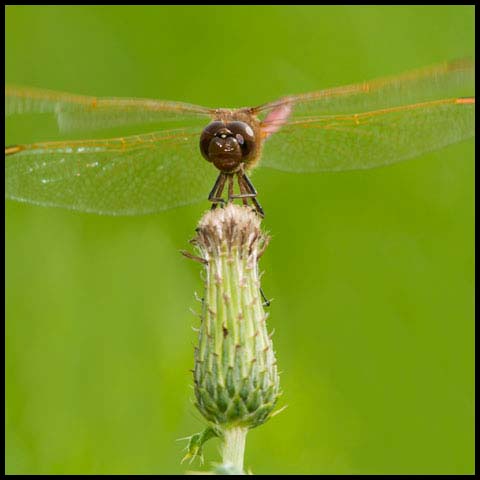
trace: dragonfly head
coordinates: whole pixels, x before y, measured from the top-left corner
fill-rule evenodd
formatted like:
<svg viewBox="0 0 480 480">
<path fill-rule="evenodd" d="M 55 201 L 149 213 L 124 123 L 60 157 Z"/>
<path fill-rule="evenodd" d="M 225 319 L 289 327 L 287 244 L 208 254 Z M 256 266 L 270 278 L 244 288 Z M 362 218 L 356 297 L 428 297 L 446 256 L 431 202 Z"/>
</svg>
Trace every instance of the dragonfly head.
<svg viewBox="0 0 480 480">
<path fill-rule="evenodd" d="M 207 161 L 211 162 L 221 171 L 227 173 L 232 173 L 236 171 L 242 162 L 246 162 L 255 150 L 255 135 L 253 130 L 247 123 L 239 121 L 224 122 L 222 121 L 214 121 L 207 126 L 202 132 L 200 140 L 200 149 L 203 156 Z"/>
</svg>

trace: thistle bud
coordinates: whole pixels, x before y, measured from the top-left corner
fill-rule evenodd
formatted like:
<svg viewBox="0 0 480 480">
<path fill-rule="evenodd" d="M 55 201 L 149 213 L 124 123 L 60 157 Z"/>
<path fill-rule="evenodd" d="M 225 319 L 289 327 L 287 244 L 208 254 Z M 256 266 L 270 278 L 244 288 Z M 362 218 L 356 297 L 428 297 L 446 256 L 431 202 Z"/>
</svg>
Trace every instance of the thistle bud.
<svg viewBox="0 0 480 480">
<path fill-rule="evenodd" d="M 279 378 L 271 339 L 267 331 L 266 318 L 260 288 L 258 262 L 270 239 L 260 228 L 260 217 L 247 207 L 230 204 L 223 208 L 218 208 L 205 213 L 197 229 L 197 236 L 192 242 L 200 253 L 199 259 L 205 266 L 205 289 L 197 349 L 195 349 L 194 386 L 197 408 L 221 436 L 234 427 L 248 430 L 265 422 L 271 415 L 279 394 Z"/>
</svg>

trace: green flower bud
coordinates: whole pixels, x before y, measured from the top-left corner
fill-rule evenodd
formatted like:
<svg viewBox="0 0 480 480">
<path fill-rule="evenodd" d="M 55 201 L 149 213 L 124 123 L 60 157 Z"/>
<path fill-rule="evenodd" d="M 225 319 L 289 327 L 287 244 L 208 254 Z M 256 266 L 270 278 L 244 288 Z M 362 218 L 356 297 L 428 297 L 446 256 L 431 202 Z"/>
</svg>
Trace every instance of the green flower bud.
<svg viewBox="0 0 480 480">
<path fill-rule="evenodd" d="M 258 269 L 258 262 L 268 243 L 269 237 L 260 230 L 260 217 L 248 207 L 230 204 L 223 208 L 218 208 L 205 213 L 197 229 L 197 236 L 192 242 L 200 252 L 200 257 L 194 257 L 206 266 L 205 287 L 198 346 L 195 350 L 194 385 L 197 408 L 221 435 L 233 428 L 240 427 L 246 431 L 263 423 L 270 417 L 280 393 L 278 373 L 271 339 L 267 331 L 266 321 L 267 315 L 263 307 Z"/>
</svg>

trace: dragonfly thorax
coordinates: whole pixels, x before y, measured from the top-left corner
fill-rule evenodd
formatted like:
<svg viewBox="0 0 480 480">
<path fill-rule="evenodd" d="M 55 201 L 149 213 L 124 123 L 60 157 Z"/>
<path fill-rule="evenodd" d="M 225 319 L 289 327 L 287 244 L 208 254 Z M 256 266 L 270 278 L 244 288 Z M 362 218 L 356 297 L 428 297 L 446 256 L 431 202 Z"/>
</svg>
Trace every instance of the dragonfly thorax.
<svg viewBox="0 0 480 480">
<path fill-rule="evenodd" d="M 255 150 L 255 145 L 256 141 L 254 131 L 247 123 L 239 121 L 226 122 L 218 121 L 214 121 L 207 126 L 203 131 L 200 140 L 200 149 L 203 156 L 207 161 L 211 162 L 221 171 L 227 173 L 233 173 L 237 171 L 242 163 L 247 163 Z"/>
</svg>

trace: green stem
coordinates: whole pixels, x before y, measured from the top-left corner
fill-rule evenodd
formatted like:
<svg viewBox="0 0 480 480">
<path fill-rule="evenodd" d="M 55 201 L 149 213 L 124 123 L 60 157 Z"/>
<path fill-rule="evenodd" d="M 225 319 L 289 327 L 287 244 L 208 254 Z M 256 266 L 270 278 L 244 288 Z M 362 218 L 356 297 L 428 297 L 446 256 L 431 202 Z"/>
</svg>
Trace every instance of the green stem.
<svg viewBox="0 0 480 480">
<path fill-rule="evenodd" d="M 248 432 L 248 428 L 236 426 L 224 430 L 223 435 L 223 444 L 222 451 L 223 463 L 224 465 L 231 464 L 240 471 L 243 471 L 243 467 L 246 437 Z"/>
</svg>

